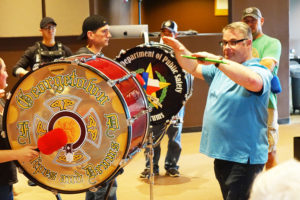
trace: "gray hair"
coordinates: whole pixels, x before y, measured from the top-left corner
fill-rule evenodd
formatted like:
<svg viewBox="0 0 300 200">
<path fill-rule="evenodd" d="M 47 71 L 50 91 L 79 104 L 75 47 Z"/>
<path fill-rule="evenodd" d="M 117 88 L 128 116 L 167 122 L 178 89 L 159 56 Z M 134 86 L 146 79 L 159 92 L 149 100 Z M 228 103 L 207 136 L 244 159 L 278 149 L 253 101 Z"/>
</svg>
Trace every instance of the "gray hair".
<svg viewBox="0 0 300 200">
<path fill-rule="evenodd" d="M 234 23 L 229 24 L 224 27 L 222 31 L 223 33 L 227 30 L 231 30 L 238 31 L 243 34 L 244 37 L 252 40 L 253 36 L 252 38 L 252 33 L 251 29 L 246 23 L 242 22 L 232 22 Z"/>
<path fill-rule="evenodd" d="M 292 159 L 279 164 L 267 171 L 261 173 L 255 178 L 252 189 L 250 197 L 251 200 L 278 200 L 295 199 L 299 199 L 300 191 L 300 172 L 299 174 L 300 165 L 299 161 Z"/>
</svg>

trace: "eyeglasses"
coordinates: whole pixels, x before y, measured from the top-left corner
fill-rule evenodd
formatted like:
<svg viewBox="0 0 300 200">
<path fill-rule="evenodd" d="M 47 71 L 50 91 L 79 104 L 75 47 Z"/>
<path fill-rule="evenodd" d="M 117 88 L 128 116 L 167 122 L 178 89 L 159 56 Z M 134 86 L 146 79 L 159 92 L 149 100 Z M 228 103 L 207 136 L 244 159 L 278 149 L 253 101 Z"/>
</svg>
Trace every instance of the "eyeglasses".
<svg viewBox="0 0 300 200">
<path fill-rule="evenodd" d="M 50 25 L 48 26 L 47 26 L 41 29 L 49 30 L 53 30 L 57 27 L 56 26 Z"/>
<path fill-rule="evenodd" d="M 236 46 L 237 44 L 246 40 L 249 40 L 247 38 L 243 38 L 245 39 L 235 40 L 226 41 L 224 40 L 220 41 L 219 44 L 221 47 L 228 45 L 227 44 L 232 47 L 232 46 Z"/>
</svg>

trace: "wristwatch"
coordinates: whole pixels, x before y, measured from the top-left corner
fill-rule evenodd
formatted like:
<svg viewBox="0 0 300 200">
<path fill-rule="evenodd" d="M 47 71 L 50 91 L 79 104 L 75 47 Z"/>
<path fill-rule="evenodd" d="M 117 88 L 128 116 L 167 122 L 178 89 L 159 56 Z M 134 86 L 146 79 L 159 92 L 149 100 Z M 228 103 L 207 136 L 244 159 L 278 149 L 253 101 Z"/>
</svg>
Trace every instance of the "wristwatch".
<svg viewBox="0 0 300 200">
<path fill-rule="evenodd" d="M 214 64 L 216 68 L 218 68 L 220 64 L 221 63 L 216 63 Z M 218 60 L 223 60 L 223 57 L 221 56 L 219 56 Z"/>
</svg>

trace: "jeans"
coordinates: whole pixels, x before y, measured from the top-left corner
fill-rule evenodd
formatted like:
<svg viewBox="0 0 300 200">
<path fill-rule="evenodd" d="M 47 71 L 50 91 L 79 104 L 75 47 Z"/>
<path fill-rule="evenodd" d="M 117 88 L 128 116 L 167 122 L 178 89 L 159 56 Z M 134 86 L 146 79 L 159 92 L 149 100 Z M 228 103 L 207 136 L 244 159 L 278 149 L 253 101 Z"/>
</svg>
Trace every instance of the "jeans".
<svg viewBox="0 0 300 200">
<path fill-rule="evenodd" d="M 104 187 L 99 188 L 96 192 L 87 191 L 85 200 L 106 200 L 106 193 L 109 187 L 109 183 Z M 107 200 L 117 200 L 116 193 L 117 188 L 117 184 L 116 180 L 115 180 L 109 192 L 109 195 Z"/>
<path fill-rule="evenodd" d="M 11 185 L 3 185 L 5 186 L 0 186 L 0 199 L 3 200 L 11 200 L 15 199 L 13 197 L 13 189 L 12 191 L 13 186 Z"/>
<path fill-rule="evenodd" d="M 165 164 L 164 168 L 167 170 L 172 168 L 177 169 L 180 167 L 177 165 L 181 152 L 181 135 L 183 124 L 184 110 L 184 106 L 177 115 L 179 119 L 177 123 L 173 124 L 171 124 L 167 131 L 168 139 L 169 137 L 168 143 L 167 154 L 165 160 Z M 154 171 L 159 171 L 159 167 L 158 163 L 160 158 L 161 150 L 160 144 L 158 144 L 154 149 L 153 163 L 154 167 Z M 165 126 L 164 124 L 160 125 L 154 125 L 150 131 L 153 131 L 154 138 L 154 142 L 161 135 L 163 130 Z M 148 158 L 146 158 L 146 167 L 150 169 L 150 162 Z M 146 149 L 145 154 L 148 150 Z"/>
<path fill-rule="evenodd" d="M 249 199 L 250 194 L 252 185 L 255 178 L 257 174 L 263 170 L 264 164 L 244 164 L 233 162 L 223 160 L 215 159 L 214 164 L 215 175 L 220 185 L 223 197 L 224 200 L 245 200 Z"/>
</svg>

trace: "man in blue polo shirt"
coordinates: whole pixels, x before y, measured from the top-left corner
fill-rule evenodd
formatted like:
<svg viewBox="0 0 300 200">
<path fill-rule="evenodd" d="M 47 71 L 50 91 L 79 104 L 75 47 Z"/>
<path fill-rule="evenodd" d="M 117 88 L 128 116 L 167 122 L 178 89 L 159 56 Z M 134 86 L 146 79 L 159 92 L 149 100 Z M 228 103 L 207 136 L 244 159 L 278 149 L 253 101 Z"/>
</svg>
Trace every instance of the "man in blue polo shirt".
<svg viewBox="0 0 300 200">
<path fill-rule="evenodd" d="M 215 159 L 214 163 L 215 175 L 220 185 L 222 193 L 224 199 L 248 199 L 250 194 L 251 186 L 256 175 L 263 170 L 264 165 L 268 158 L 267 121 L 268 114 L 267 109 L 272 75 L 268 69 L 259 64 L 259 59 L 252 57 L 252 35 L 250 27 L 246 24 L 242 22 L 235 22 L 226 26 L 223 30 L 223 38 L 220 43 L 223 49 L 223 53 L 224 57 L 205 52 L 192 53 L 183 46 L 178 40 L 168 37 L 163 38 L 164 42 L 173 48 L 177 59 L 182 67 L 187 71 L 196 77 L 204 80 L 210 85 L 209 89 L 206 106 L 204 114 L 202 135 L 200 147 L 200 152 Z M 188 59 L 180 55 L 184 54 L 202 58 L 202 60 Z M 213 59 L 214 61 L 203 60 L 203 58 Z"/>
</svg>

